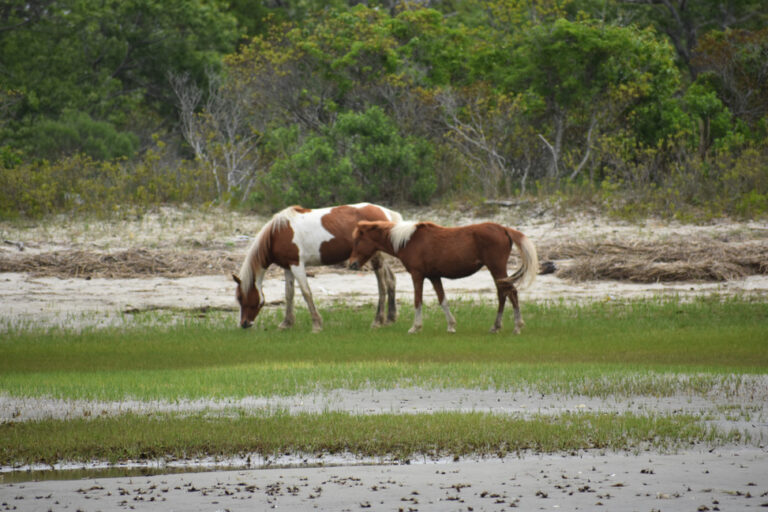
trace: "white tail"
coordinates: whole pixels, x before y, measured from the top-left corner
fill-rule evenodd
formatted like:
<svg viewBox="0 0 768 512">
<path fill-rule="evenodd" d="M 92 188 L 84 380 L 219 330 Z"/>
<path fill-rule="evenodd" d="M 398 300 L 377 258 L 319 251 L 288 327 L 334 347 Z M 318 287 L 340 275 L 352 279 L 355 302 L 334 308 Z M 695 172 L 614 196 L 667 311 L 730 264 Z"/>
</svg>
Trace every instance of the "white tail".
<svg viewBox="0 0 768 512">
<path fill-rule="evenodd" d="M 532 242 L 521 232 L 507 227 L 507 231 L 511 239 L 520 251 L 522 263 L 520 268 L 511 275 L 505 281 L 516 284 L 519 289 L 523 289 L 532 285 L 538 272 L 539 265 L 537 253 L 536 249 Z"/>
</svg>

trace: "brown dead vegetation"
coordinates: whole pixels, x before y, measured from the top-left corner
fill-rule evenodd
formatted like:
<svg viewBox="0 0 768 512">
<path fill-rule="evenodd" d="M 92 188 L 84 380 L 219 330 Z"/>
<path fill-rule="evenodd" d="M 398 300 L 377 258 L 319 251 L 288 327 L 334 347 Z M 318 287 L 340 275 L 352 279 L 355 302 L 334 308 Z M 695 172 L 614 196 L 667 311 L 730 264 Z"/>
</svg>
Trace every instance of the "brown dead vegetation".
<svg viewBox="0 0 768 512">
<path fill-rule="evenodd" d="M 616 280 L 643 283 L 681 281 L 724 281 L 759 274 L 768 274 L 768 239 L 726 242 L 712 239 L 685 240 L 680 239 L 667 241 L 565 241 L 552 244 L 542 244 L 538 247 L 540 261 L 557 260 L 557 276 L 575 281 L 598 280 Z M 40 277 L 85 278 L 186 277 L 198 275 L 228 274 L 239 269 L 244 256 L 244 248 L 240 251 L 194 249 L 183 251 L 136 249 L 111 252 L 80 250 L 65 250 L 29 255 L 16 251 L 0 251 L 0 272 L 21 272 Z M 343 266 L 317 267 L 310 269 L 313 274 L 345 271 Z M 282 271 L 274 266 L 270 268 L 269 277 L 281 277 Z M 397 260 L 394 265 L 395 271 L 403 271 L 402 267 Z"/>
<path fill-rule="evenodd" d="M 544 259 L 569 260 L 556 275 L 576 281 L 597 280 L 617 280 L 643 283 L 681 281 L 725 281 L 768 272 L 768 240 L 757 240 L 738 242 L 726 242 L 715 240 L 680 240 L 675 241 L 589 242 L 567 242 L 539 249 Z"/>
<path fill-rule="evenodd" d="M 17 272 L 28 273 L 34 276 L 49 276 L 67 278 L 125 278 L 149 276 L 164 277 L 185 277 L 197 275 L 207 275 L 230 272 L 239 267 L 242 258 L 229 253 L 217 251 L 199 251 L 179 252 L 162 250 L 130 249 L 117 252 L 104 252 L 80 250 L 68 251 L 57 251 L 26 256 L 15 255 L 11 258 L 0 254 L 0 272 Z"/>
</svg>

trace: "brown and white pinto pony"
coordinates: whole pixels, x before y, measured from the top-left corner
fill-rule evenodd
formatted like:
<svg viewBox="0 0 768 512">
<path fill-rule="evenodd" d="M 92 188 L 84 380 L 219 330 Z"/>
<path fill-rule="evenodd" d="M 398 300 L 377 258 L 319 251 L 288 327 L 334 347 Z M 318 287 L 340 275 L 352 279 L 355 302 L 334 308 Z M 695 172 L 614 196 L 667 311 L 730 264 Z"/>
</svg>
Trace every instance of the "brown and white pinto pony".
<svg viewBox="0 0 768 512">
<path fill-rule="evenodd" d="M 294 325 L 294 278 L 298 283 L 312 317 L 314 333 L 322 330 L 322 319 L 315 307 L 307 281 L 306 266 L 339 264 L 348 259 L 352 249 L 352 234 L 359 221 L 387 221 L 398 222 L 403 219 L 399 213 L 377 205 L 362 203 L 311 210 L 297 206 L 289 207 L 275 214 L 269 222 L 262 227 L 250 247 L 238 275 L 233 274 L 233 279 L 237 283 L 236 296 L 241 308 L 240 324 L 244 329 L 251 326 L 265 302 L 262 286 L 263 279 L 267 269 L 273 263 L 284 269 L 286 307 L 284 320 L 279 326 L 282 330 Z M 374 255 L 371 262 L 378 281 L 379 303 L 373 327 L 394 321 L 396 317 L 395 290 L 395 276 L 382 255 Z M 387 297 L 388 313 L 386 321 L 384 317 L 384 299 Z"/>
<path fill-rule="evenodd" d="M 490 330 L 493 334 L 501 328 L 505 302 L 508 297 L 513 305 L 515 317 L 515 334 L 519 333 L 524 324 L 520 311 L 516 283 L 524 287 L 532 283 L 538 271 L 538 259 L 535 247 L 527 237 L 519 231 L 493 223 L 483 223 L 460 227 L 443 227 L 430 222 L 364 222 L 359 222 L 354 233 L 353 249 L 350 258 L 350 268 L 355 269 L 360 267 L 379 250 L 400 258 L 413 280 L 415 316 L 409 333 L 418 332 L 422 326 L 422 301 L 423 281 L 426 277 L 431 281 L 446 317 L 449 332 L 455 332 L 456 320 L 450 312 L 441 281 L 443 277 L 453 279 L 472 275 L 485 265 L 493 277 L 496 285 L 499 304 L 496 320 Z M 507 273 L 507 263 L 513 245 L 517 245 L 522 257 L 521 267 L 509 277 Z"/>
</svg>

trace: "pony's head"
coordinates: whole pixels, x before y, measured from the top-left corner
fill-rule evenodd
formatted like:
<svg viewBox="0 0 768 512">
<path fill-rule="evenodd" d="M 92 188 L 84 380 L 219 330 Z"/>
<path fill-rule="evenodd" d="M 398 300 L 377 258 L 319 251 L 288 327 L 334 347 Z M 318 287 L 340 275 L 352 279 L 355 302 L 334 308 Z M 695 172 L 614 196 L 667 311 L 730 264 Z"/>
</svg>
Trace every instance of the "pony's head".
<svg viewBox="0 0 768 512">
<path fill-rule="evenodd" d="M 377 251 L 385 249 L 381 245 L 381 241 L 384 237 L 384 231 L 389 229 L 393 223 L 378 221 L 359 221 L 353 233 L 353 237 L 352 250 L 349 259 L 349 268 L 353 270 L 358 270 L 364 266 Z"/>
<path fill-rule="evenodd" d="M 237 283 L 236 294 L 236 298 L 240 306 L 240 324 L 242 328 L 247 328 L 251 326 L 259 312 L 264 305 L 264 301 L 260 291 L 256 287 L 251 275 L 251 282 L 246 286 L 236 274 L 232 274 L 233 280 Z"/>
</svg>

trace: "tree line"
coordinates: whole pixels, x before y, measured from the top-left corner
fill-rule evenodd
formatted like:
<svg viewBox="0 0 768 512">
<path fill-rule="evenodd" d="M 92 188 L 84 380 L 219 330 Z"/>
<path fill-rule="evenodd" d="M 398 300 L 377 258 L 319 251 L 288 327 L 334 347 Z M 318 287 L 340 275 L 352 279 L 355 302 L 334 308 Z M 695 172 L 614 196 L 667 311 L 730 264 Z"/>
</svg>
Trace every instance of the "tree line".
<svg viewBox="0 0 768 512">
<path fill-rule="evenodd" d="M 762 0 L 601 0 L 399 1 L 224 0 L 11 0 L 0 7 L 0 216 L 35 217 L 63 211 L 109 212 L 130 205 L 215 202 L 267 211 L 297 203 L 307 206 L 366 200 L 395 204 L 537 195 L 587 195 L 622 214 L 759 215 L 768 211 L 768 21 Z"/>
</svg>

